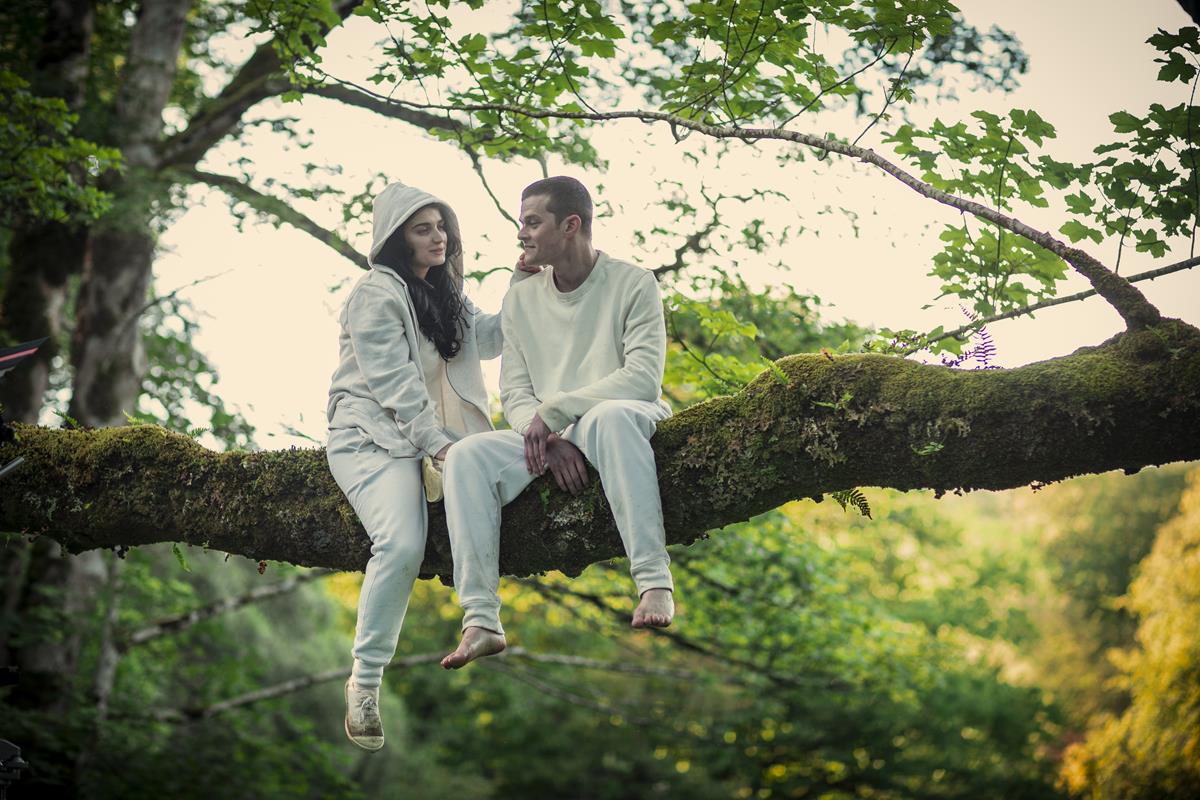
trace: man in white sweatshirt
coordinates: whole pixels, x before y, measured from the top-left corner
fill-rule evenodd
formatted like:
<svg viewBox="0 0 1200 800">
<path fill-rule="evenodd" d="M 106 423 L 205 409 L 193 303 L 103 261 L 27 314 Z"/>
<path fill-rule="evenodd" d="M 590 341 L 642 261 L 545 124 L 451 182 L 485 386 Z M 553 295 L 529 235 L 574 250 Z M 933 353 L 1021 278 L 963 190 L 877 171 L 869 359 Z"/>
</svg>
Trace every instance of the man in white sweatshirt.
<svg viewBox="0 0 1200 800">
<path fill-rule="evenodd" d="M 512 429 L 467 437 L 450 448 L 446 462 L 445 502 L 454 562 L 454 581 L 464 613 L 462 643 L 441 661 L 445 668 L 458 668 L 479 657 L 499 653 L 505 647 L 498 594 L 500 510 L 538 476 L 550 469 L 560 488 L 577 494 L 588 481 L 585 459 L 596 467 L 630 562 L 631 572 L 641 599 L 632 619 L 633 627 L 666 627 L 675 613 L 655 461 L 649 442 L 657 423 L 671 414 L 660 393 L 667 347 L 662 303 L 653 273 L 596 251 L 591 240 L 592 202 L 587 189 L 574 178 L 552 177 L 530 184 L 522 194 L 519 240 L 523 247 L 522 264 L 550 267 L 512 288 L 504 301 L 501 394 L 504 413 Z"/>
</svg>

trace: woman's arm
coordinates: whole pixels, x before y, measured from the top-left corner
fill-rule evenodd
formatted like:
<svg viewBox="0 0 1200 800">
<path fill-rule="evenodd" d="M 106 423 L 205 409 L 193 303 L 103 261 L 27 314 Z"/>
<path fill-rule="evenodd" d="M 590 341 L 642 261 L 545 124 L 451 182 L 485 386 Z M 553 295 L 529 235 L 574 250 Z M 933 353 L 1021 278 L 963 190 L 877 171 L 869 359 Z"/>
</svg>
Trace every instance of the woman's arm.
<svg viewBox="0 0 1200 800">
<path fill-rule="evenodd" d="M 503 336 L 500 313 L 485 314 L 467 300 L 466 307 L 469 313 L 473 313 L 473 321 L 480 358 L 485 361 L 500 356 L 503 348 Z M 541 267 L 525 267 L 523 254 L 518 261 L 510 280 L 509 288 L 541 271 Z"/>
</svg>

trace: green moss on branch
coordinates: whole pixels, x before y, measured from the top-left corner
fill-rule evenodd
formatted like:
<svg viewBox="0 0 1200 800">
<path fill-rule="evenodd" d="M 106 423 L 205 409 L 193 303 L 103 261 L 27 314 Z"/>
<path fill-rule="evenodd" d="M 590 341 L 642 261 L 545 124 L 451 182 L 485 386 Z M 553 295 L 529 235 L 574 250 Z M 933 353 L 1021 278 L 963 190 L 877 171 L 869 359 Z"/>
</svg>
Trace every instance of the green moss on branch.
<svg viewBox="0 0 1200 800">
<path fill-rule="evenodd" d="M 960 371 L 877 355 L 796 355 L 779 360 L 786 384 L 768 371 L 739 394 L 691 407 L 661 424 L 654 442 L 670 543 L 690 543 L 708 531 L 756 515 L 790 500 L 863 486 L 938 490 L 1003 489 L 1080 474 L 1200 458 L 1200 331 L 1168 319 L 1159 325 L 1122 334 L 1098 347 L 1012 370 Z M 370 544 L 329 474 L 323 449 L 217 454 L 183 436 L 148 426 L 77 431 L 18 426 L 20 442 L 0 448 L 0 463 L 21 454 L 27 461 L 0 484 L 0 529 L 52 536 L 72 551 L 175 540 L 263 559 L 352 570 L 364 567 Z M 572 573 L 621 553 L 621 545 L 597 480 L 576 499 L 563 493 L 546 476 L 505 509 L 501 564 L 505 574 L 526 574 L 553 569 Z M 451 562 L 442 507 L 430 507 L 430 536 L 424 572 L 448 575 Z"/>
</svg>

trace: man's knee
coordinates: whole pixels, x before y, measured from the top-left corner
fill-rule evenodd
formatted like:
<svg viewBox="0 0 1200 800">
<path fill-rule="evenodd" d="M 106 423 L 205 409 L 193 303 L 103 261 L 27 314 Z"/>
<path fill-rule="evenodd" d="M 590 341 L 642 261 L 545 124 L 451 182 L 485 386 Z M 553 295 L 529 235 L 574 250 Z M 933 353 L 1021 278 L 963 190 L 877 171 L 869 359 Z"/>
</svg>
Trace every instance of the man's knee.
<svg viewBox="0 0 1200 800">
<path fill-rule="evenodd" d="M 655 421 L 633 401 L 613 400 L 605 400 L 590 409 L 580 420 L 581 425 L 594 428 L 598 433 L 625 431 L 635 431 L 648 438 L 653 435 L 655 428 Z"/>
</svg>

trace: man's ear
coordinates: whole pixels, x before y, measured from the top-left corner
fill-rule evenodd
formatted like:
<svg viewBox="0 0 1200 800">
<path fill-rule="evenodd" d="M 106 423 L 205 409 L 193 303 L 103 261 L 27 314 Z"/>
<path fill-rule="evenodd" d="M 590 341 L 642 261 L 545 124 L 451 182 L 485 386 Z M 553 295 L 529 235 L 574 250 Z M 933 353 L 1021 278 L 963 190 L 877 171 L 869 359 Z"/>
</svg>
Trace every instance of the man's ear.
<svg viewBox="0 0 1200 800">
<path fill-rule="evenodd" d="M 566 217 L 564 221 L 564 232 L 568 234 L 575 234 L 579 232 L 581 228 L 581 217 L 575 213 Z"/>
</svg>

